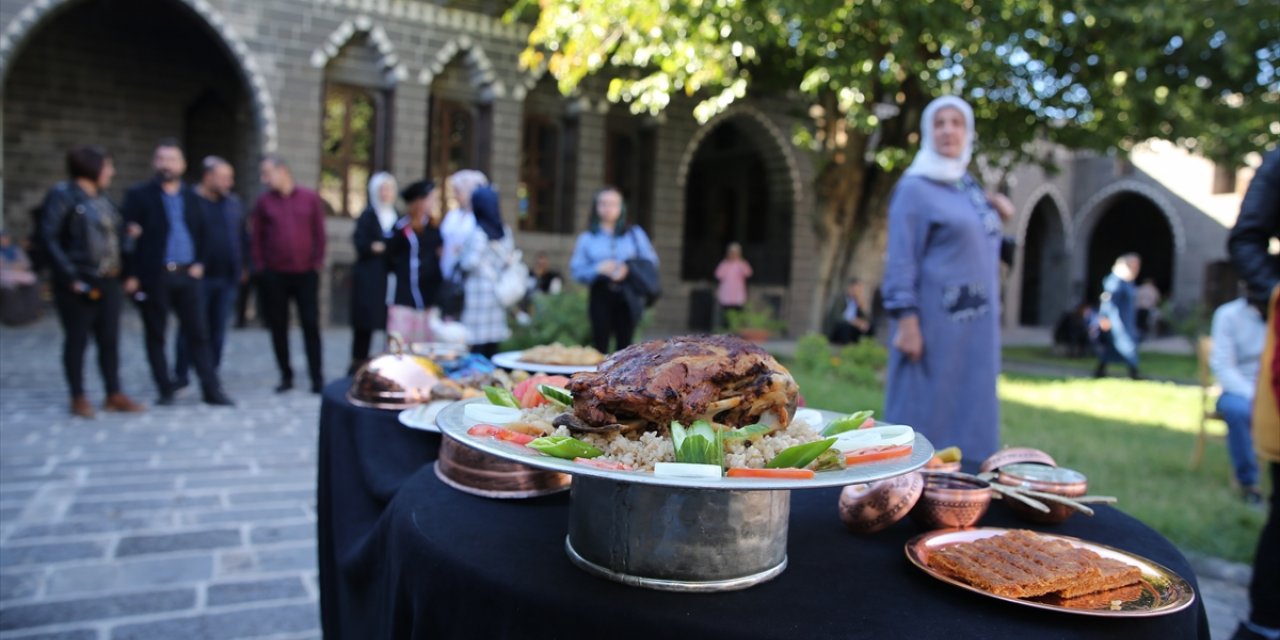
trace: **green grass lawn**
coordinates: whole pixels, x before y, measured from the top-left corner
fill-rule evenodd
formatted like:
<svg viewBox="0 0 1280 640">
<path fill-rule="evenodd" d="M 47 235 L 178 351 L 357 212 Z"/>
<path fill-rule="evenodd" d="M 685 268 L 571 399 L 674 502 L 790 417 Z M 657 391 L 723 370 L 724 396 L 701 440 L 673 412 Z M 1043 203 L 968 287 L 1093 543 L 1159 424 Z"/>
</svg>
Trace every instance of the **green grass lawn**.
<svg viewBox="0 0 1280 640">
<path fill-rule="evenodd" d="M 1153 352 L 1140 352 L 1140 371 L 1142 375 L 1150 378 L 1194 382 L 1198 380 L 1197 360 L 1194 355 L 1184 355 Z M 1013 362 L 1058 367 L 1086 374 L 1091 374 L 1096 365 L 1096 359 L 1092 357 L 1080 358 L 1069 358 L 1055 354 L 1050 347 L 1036 346 L 1007 346 L 1002 349 L 1002 357 L 1007 362 Z M 1126 375 L 1123 365 L 1113 363 L 1109 368 L 1108 372 L 1113 375 Z"/>
<path fill-rule="evenodd" d="M 1002 444 L 1010 446 L 1029 446 L 1048 451 L 1061 465 L 1080 470 L 1089 477 L 1091 493 L 1118 497 L 1118 507 L 1156 529 L 1183 549 L 1240 562 L 1250 562 L 1264 519 L 1264 512 L 1243 505 L 1232 485 L 1226 448 L 1220 437 L 1211 438 L 1199 470 L 1188 468 L 1198 426 L 1199 388 L 1147 381 L 1044 378 L 1010 375 L 1001 377 L 999 391 L 1002 409 Z M 881 390 L 858 388 L 825 376 L 795 371 L 808 406 L 844 411 L 882 407 L 883 397 Z M 1223 423 L 1211 423 L 1211 432 L 1219 437 L 1225 430 Z"/>
</svg>

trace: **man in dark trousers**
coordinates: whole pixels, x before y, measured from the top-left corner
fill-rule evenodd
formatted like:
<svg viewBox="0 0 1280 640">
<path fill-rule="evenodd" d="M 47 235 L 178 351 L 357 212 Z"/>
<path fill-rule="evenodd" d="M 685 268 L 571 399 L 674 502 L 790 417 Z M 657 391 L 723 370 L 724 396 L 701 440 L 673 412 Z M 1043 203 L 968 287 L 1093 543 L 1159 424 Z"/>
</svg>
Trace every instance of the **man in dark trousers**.
<svg viewBox="0 0 1280 640">
<path fill-rule="evenodd" d="M 292 389 L 293 379 L 288 342 L 289 300 L 295 301 L 304 337 L 312 391 L 319 394 L 323 385 L 320 338 L 318 324 L 318 296 L 319 280 L 325 257 L 325 206 L 315 192 L 297 185 L 287 164 L 279 156 L 269 155 L 260 165 L 260 178 L 266 190 L 256 202 L 251 217 L 251 249 L 254 266 L 259 274 L 258 291 L 270 330 L 281 379 L 275 391 L 282 392 Z"/>
<path fill-rule="evenodd" d="M 165 354 L 165 335 L 168 312 L 172 310 L 178 317 L 181 329 L 190 338 L 191 358 L 201 383 L 204 401 L 210 405 L 233 405 L 223 391 L 210 357 L 207 328 L 204 319 L 200 282 L 204 272 L 206 233 L 197 195 L 180 181 L 186 166 L 182 150 L 174 139 L 166 139 L 157 144 L 153 157 L 155 179 L 129 188 L 122 207 L 123 218 L 142 230 L 124 264 L 125 292 L 139 300 L 144 324 L 147 358 L 160 395 L 157 405 L 173 405 L 176 385 L 169 375 Z"/>
<path fill-rule="evenodd" d="M 225 159 L 210 155 L 202 161 L 200 183 L 195 186 L 205 227 L 205 257 L 202 290 L 212 363 L 216 372 L 220 366 L 228 321 L 236 300 L 238 289 L 244 281 L 244 262 L 247 258 L 247 235 L 244 228 L 244 213 L 242 203 L 232 191 L 234 184 L 234 169 Z M 186 333 L 180 332 L 175 341 L 175 362 L 174 377 L 178 388 L 187 386 L 190 357 Z"/>
</svg>

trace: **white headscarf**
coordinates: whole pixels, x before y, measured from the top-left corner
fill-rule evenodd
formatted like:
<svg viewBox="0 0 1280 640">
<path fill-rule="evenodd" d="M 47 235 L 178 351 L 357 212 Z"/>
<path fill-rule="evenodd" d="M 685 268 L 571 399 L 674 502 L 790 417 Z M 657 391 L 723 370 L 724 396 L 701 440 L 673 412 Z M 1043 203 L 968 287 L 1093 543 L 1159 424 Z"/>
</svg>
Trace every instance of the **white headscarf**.
<svg viewBox="0 0 1280 640">
<path fill-rule="evenodd" d="M 953 96 L 942 96 L 931 101 L 924 110 L 921 121 L 921 148 L 906 171 L 906 175 L 919 175 L 940 182 L 953 183 L 958 181 L 966 174 L 971 158 L 974 141 L 976 136 L 974 114 L 969 104 L 959 97 Z M 943 155 L 936 150 L 933 137 L 933 120 L 936 113 L 943 108 L 954 108 L 961 112 L 965 120 L 967 134 L 965 145 L 959 158 L 951 158 Z"/>
<path fill-rule="evenodd" d="M 395 196 L 390 203 L 381 201 L 379 192 L 383 184 L 389 181 L 392 185 L 393 194 L 395 192 L 396 182 L 394 177 L 386 172 L 378 172 L 370 179 L 368 188 L 369 194 L 369 206 L 373 208 L 378 217 L 379 223 L 384 235 L 390 232 L 399 216 L 395 208 Z"/>
</svg>

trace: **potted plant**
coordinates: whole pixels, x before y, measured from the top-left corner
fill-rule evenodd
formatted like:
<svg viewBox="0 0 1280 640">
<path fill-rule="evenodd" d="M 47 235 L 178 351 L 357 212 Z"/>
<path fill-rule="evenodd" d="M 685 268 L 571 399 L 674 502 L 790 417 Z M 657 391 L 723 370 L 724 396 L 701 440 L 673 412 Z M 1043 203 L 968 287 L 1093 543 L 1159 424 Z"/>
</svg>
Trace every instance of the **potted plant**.
<svg viewBox="0 0 1280 640">
<path fill-rule="evenodd" d="M 781 331 L 785 328 L 785 324 L 774 317 L 771 309 L 752 303 L 739 310 L 727 310 L 725 317 L 729 332 L 754 342 L 762 342 L 768 339 L 774 332 Z"/>
</svg>

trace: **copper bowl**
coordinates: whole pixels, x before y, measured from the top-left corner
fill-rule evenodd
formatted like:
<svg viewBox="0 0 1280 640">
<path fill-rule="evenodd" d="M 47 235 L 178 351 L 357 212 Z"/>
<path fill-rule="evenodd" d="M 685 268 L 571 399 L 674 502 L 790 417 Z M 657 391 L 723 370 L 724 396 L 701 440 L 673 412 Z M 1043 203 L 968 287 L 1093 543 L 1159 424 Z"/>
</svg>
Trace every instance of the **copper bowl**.
<svg viewBox="0 0 1280 640">
<path fill-rule="evenodd" d="M 1087 477 L 1082 473 L 1068 468 L 1052 467 L 1038 464 L 1024 463 L 1003 466 L 995 480 L 1001 484 L 1073 498 L 1084 496 L 1087 492 Z M 1071 507 L 1053 502 L 1043 501 L 1051 510 L 1047 513 L 1041 512 L 1018 500 L 1005 498 L 1003 501 L 1019 516 L 1034 522 L 1052 524 L 1063 522 L 1076 511 Z"/>
<path fill-rule="evenodd" d="M 980 466 L 980 473 L 995 471 L 1007 465 L 1026 463 L 1032 463 L 1056 468 L 1056 461 L 1047 453 L 1037 449 L 1025 447 L 1012 447 L 1000 450 L 988 457 Z"/>
<path fill-rule="evenodd" d="M 446 436 L 441 441 L 439 455 L 435 465 L 435 473 L 441 481 L 463 492 L 487 498 L 528 498 L 560 492 L 569 489 L 572 475 L 543 470 L 506 460 L 468 447 Z"/>
<path fill-rule="evenodd" d="M 360 367 L 354 376 L 346 399 L 356 406 L 383 409 L 402 410 L 431 401 L 430 390 L 444 377 L 444 373 L 436 363 L 425 357 L 404 353 L 398 341 L 393 341 L 392 352 L 375 357 Z"/>
<path fill-rule="evenodd" d="M 874 483 L 850 485 L 843 488 L 838 503 L 841 520 L 849 531 L 859 534 L 875 533 L 889 527 L 905 516 L 918 501 L 925 485 L 922 474 L 914 472 Z"/>
<path fill-rule="evenodd" d="M 992 490 L 987 482 L 971 475 L 959 473 L 924 473 L 924 490 L 910 515 L 925 528 L 961 528 L 974 526 L 985 513 L 990 503 Z"/>
</svg>

